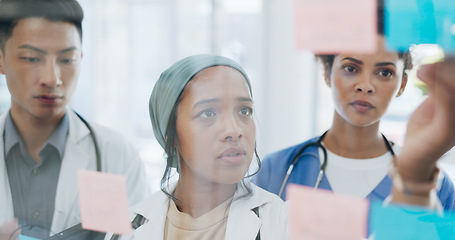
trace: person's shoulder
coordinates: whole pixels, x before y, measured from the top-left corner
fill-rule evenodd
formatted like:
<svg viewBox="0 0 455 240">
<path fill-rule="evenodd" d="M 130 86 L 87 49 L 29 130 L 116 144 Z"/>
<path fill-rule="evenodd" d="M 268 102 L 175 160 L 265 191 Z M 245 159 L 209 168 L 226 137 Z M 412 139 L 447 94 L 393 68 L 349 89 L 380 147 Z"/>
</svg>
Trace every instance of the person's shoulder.
<svg viewBox="0 0 455 240">
<path fill-rule="evenodd" d="M 0 124 L 1 130 L 0 128 L 0 133 L 3 133 L 4 131 L 5 126 L 6 122 L 6 120 L 8 116 L 10 110 L 8 109 L 3 112 L 1 112 L 0 117 Z"/>
<path fill-rule="evenodd" d="M 125 135 L 109 127 L 107 127 L 98 123 L 92 122 L 89 123 L 96 137 L 99 142 L 100 145 L 104 147 L 111 146 L 115 148 L 117 148 L 117 147 L 122 149 L 127 147 L 131 148 L 133 144 L 132 143 Z"/>
<path fill-rule="evenodd" d="M 6 118 L 10 110 L 11 109 L 8 109 L 2 112 L 0 112 L 0 121 L 5 121 Z"/>
<path fill-rule="evenodd" d="M 89 128 L 93 131 L 97 139 L 98 138 L 101 142 L 108 141 L 118 141 L 122 142 L 126 141 L 126 138 L 119 132 L 113 129 L 93 121 L 85 119 L 80 119 L 76 113 L 70 110 L 67 110 L 70 119 L 69 124 L 70 122 L 70 128 L 75 127 L 75 130 L 81 130 L 85 128 L 85 129 L 89 130 Z M 85 120 L 85 124 L 84 122 L 83 120 Z"/>
<path fill-rule="evenodd" d="M 114 129 L 100 124 L 95 122 L 90 122 L 90 124 L 97 135 L 100 135 L 100 137 L 108 139 L 124 139 L 123 135 L 121 133 Z"/>
<path fill-rule="evenodd" d="M 105 126 L 98 123 L 86 120 L 88 124 L 87 130 L 88 131 L 88 127 L 90 127 L 94 137 L 100 149 L 103 153 L 104 158 L 112 158 L 113 156 L 118 157 L 121 155 L 125 156 L 129 156 L 134 159 L 138 153 L 138 150 L 133 144 L 126 136 L 111 128 Z M 84 129 L 80 126 L 87 126 L 79 118 L 75 122 L 73 118 L 73 124 L 77 124 L 76 129 Z M 87 134 L 85 137 L 89 135 Z"/>
<path fill-rule="evenodd" d="M 163 210 L 162 208 L 168 205 L 169 201 L 169 198 L 160 190 L 159 190 L 150 195 L 149 197 L 142 201 L 132 206 L 131 209 L 134 214 L 139 214 L 143 216 L 147 219 L 149 219 L 153 218 L 153 216 L 157 214 L 157 211 Z"/>
<path fill-rule="evenodd" d="M 261 199 L 264 203 L 265 204 L 274 204 L 272 205 L 280 206 L 284 204 L 283 200 L 280 198 L 275 194 L 269 192 L 258 186 L 253 183 L 251 183 L 253 190 L 253 197 L 257 199 Z"/>
<path fill-rule="evenodd" d="M 286 203 L 280 198 L 276 195 L 254 185 L 253 184 L 254 193 L 254 197 L 263 201 L 261 205 L 259 205 L 258 213 L 263 222 L 263 227 L 261 231 L 263 231 L 264 236 L 267 236 L 267 239 L 288 239 L 287 227 L 288 215 L 288 208 Z"/>
</svg>

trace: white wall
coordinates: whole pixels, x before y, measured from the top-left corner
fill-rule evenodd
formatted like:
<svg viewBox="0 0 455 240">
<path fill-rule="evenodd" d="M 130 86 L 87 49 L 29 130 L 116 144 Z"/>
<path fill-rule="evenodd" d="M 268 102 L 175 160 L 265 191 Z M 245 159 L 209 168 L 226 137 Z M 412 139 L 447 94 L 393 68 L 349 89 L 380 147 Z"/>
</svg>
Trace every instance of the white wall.
<svg viewBox="0 0 455 240">
<path fill-rule="evenodd" d="M 261 88 L 262 92 L 258 93 L 256 100 L 258 104 L 258 126 L 259 132 L 258 146 L 261 153 L 266 154 L 302 141 L 316 134 L 315 129 L 315 96 L 317 87 L 316 82 L 316 66 L 311 53 L 295 49 L 294 36 L 294 27 L 291 0 L 263 0 L 263 23 L 264 33 L 263 38 L 264 50 L 263 70 L 264 82 Z"/>
</svg>

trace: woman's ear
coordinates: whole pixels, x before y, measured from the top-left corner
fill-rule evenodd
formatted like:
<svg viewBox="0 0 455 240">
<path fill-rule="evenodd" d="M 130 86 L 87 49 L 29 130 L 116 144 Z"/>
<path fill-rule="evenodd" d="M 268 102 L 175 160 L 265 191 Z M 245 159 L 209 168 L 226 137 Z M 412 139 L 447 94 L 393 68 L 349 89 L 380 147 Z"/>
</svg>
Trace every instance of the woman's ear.
<svg viewBox="0 0 455 240">
<path fill-rule="evenodd" d="M 408 79 L 408 75 L 407 73 L 403 73 L 402 79 L 400 87 L 396 96 L 397 97 L 401 96 L 405 89 Z"/>
</svg>

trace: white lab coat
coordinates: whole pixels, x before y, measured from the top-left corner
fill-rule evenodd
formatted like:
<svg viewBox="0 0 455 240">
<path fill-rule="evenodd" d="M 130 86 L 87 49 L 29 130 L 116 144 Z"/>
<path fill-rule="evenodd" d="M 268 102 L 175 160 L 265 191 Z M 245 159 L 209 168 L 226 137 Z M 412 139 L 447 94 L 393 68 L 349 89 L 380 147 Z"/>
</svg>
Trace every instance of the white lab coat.
<svg viewBox="0 0 455 240">
<path fill-rule="evenodd" d="M 288 226 L 287 209 L 286 205 L 279 197 L 264 190 L 251 183 L 253 190 L 253 195 L 248 197 L 241 198 L 233 201 L 230 207 L 225 238 L 225 240 L 252 240 L 256 239 L 257 234 L 260 229 L 261 240 L 273 240 L 288 239 Z M 124 236 L 120 239 L 151 240 L 162 240 L 164 237 L 164 230 L 166 217 L 168 209 L 169 199 L 163 192 L 160 191 L 155 193 L 145 201 L 131 208 L 135 214 L 141 214 L 149 221 L 134 231 L 134 236 Z M 234 196 L 234 199 L 244 194 L 246 190 L 239 186 Z M 259 217 L 251 210 L 256 207 L 259 207 Z M 106 239 L 110 239 L 109 235 Z"/>
<path fill-rule="evenodd" d="M 60 171 L 56 194 L 55 207 L 51 231 L 54 234 L 81 222 L 79 211 L 79 207 L 77 185 L 77 170 L 81 169 L 96 170 L 96 158 L 94 145 L 89 130 L 86 126 L 76 115 L 72 110 L 66 109 L 69 116 L 69 131 L 65 146 L 64 154 Z M 125 138 L 111 130 L 95 124 L 89 124 L 95 132 L 100 151 L 102 172 L 124 175 L 127 177 L 127 186 L 128 198 L 130 205 L 136 204 L 149 196 L 150 189 L 147 183 L 144 169 L 137 152 L 131 144 L 123 139 Z M 14 216 L 11 192 L 5 164 L 4 139 L 0 136 L 0 222 L 0 226 L 6 222 L 12 220 Z M 0 117 L 0 135 L 3 136 L 7 114 L 10 111 L 5 111 Z"/>
</svg>

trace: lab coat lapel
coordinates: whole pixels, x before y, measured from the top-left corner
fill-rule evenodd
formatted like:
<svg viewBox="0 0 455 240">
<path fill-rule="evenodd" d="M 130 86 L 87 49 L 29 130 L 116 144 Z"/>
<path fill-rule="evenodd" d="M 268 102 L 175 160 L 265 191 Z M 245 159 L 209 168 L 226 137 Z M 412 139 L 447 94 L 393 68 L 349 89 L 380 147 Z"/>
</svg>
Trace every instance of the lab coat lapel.
<svg viewBox="0 0 455 240">
<path fill-rule="evenodd" d="M 78 169 L 95 169 L 89 166 L 95 166 L 95 163 L 91 163 L 91 159 L 93 144 L 92 140 L 87 140 L 89 137 L 89 131 L 85 125 L 79 120 L 71 110 L 67 110 L 67 114 L 69 114 L 69 132 L 65 146 L 64 156 L 62 161 L 56 195 L 54 218 L 53 217 L 52 230 L 54 233 L 62 229 L 65 229 L 74 225 L 80 222 L 78 201 L 77 178 L 77 173 Z"/>
<path fill-rule="evenodd" d="M 260 206 L 265 203 L 265 200 L 260 198 L 255 194 L 237 199 L 240 195 L 241 196 L 246 193 L 244 188 L 239 184 L 235 195 L 234 196 L 234 200 L 231 205 L 228 220 L 226 232 L 225 240 L 251 240 L 255 239 L 262 225 L 262 221 L 260 218 L 260 210 L 259 213 L 259 217 L 254 213 L 252 209 Z M 239 231 L 240 228 L 243 231 Z"/>
<path fill-rule="evenodd" d="M 234 201 L 231 207 L 228 220 L 226 232 L 226 236 L 225 240 L 251 240 L 255 239 L 259 231 L 263 221 L 259 218 L 257 216 L 251 209 L 244 205 L 240 204 L 236 204 Z M 240 232 L 239 229 L 243 229 Z"/>
<path fill-rule="evenodd" d="M 6 168 L 4 146 L 5 146 L 3 136 L 5 127 L 6 117 L 9 111 L 5 111 L 0 117 L 0 159 L 3 159 L 0 162 L 0 216 L 0 225 L 6 221 L 12 220 L 14 215 L 13 210 L 13 206 L 10 186 Z"/>
<path fill-rule="evenodd" d="M 161 191 L 154 193 L 151 197 L 152 201 L 147 200 L 136 206 L 132 208 L 135 213 L 139 213 L 145 217 L 149 221 L 137 229 L 134 234 L 136 239 L 164 239 L 164 232 L 165 224 L 169 203 L 169 198 L 163 193 Z"/>
<path fill-rule="evenodd" d="M 238 197 L 245 194 L 245 191 L 239 183 L 238 188 L 234 196 L 234 200 L 230 207 L 226 231 L 225 240 L 251 240 L 255 239 L 262 225 L 262 221 L 252 210 L 253 208 L 261 206 L 271 200 L 270 199 L 260 194 L 255 194 L 245 197 Z M 134 213 L 139 213 L 149 220 L 149 221 L 135 231 L 134 236 L 135 239 L 164 239 L 164 230 L 167 212 L 168 211 L 169 199 L 165 194 L 160 191 L 155 193 L 147 200 L 131 208 Z M 172 191 L 175 187 L 175 184 L 171 184 L 170 190 Z M 259 216 L 262 214 L 259 210 Z"/>
</svg>

